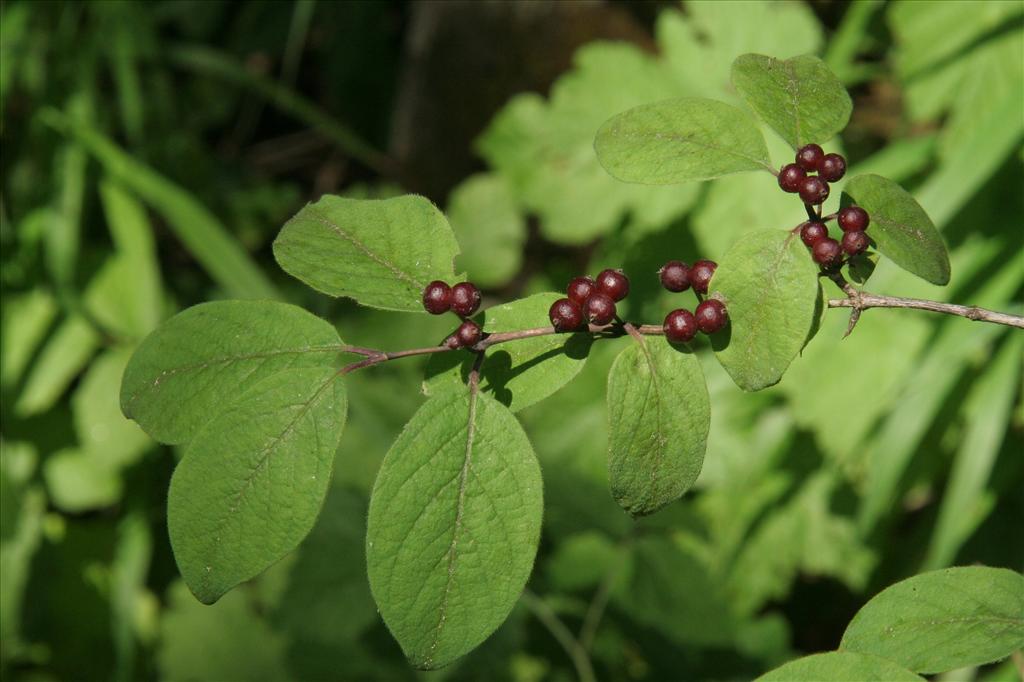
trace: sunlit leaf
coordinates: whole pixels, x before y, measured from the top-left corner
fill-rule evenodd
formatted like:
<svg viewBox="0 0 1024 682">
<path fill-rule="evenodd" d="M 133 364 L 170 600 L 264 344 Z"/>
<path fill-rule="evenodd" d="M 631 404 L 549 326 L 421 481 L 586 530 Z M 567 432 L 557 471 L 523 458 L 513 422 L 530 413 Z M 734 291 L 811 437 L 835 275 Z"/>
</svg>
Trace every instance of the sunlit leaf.
<svg viewBox="0 0 1024 682">
<path fill-rule="evenodd" d="M 820 682 L 825 679 L 834 682 L 923 682 L 923 678 L 889 660 L 880 657 L 850 652 L 830 652 L 822 654 L 816 654 L 792 661 L 757 678 L 754 682 Z"/>
</svg>

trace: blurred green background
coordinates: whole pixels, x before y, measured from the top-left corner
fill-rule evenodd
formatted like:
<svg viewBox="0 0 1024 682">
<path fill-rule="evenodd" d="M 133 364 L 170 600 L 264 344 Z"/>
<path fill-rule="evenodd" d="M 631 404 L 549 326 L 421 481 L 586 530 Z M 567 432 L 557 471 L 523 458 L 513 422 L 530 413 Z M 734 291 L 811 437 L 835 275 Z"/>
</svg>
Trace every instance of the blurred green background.
<svg viewBox="0 0 1024 682">
<path fill-rule="evenodd" d="M 1024 569 L 1024 421 L 1021 332 L 920 312 L 873 310 L 845 341 L 846 314 L 836 310 L 778 387 L 755 394 L 740 393 L 703 347 L 714 415 L 706 462 L 696 493 L 636 525 L 610 499 L 605 478 L 605 376 L 620 342 L 598 343 L 585 370 L 570 386 L 522 415 L 546 476 L 544 532 L 528 598 L 478 651 L 446 670 L 428 675 L 411 672 L 376 614 L 365 577 L 363 542 L 367 497 L 379 460 L 421 399 L 422 363 L 409 359 L 350 376 L 350 416 L 323 516 L 297 553 L 209 608 L 195 601 L 178 578 L 165 526 L 166 490 L 178 453 L 151 441 L 117 409 L 120 375 L 134 346 L 163 319 L 194 303 L 217 298 L 278 298 L 303 305 L 336 324 L 347 342 L 394 349 L 442 339 L 450 320 L 370 311 L 317 295 L 276 268 L 269 245 L 287 217 L 325 192 L 363 198 L 422 192 L 447 211 L 463 248 L 458 265 L 486 289 L 485 305 L 562 286 L 570 276 L 616 264 L 634 278 L 627 316 L 654 323 L 675 306 L 653 274 L 665 259 L 717 258 L 745 231 L 799 223 L 801 208 L 759 173 L 697 185 L 649 187 L 616 183 L 595 162 L 592 137 L 603 120 L 633 105 L 686 94 L 738 102 L 727 80 L 731 60 L 743 52 L 821 55 L 850 89 L 856 107 L 848 131 L 825 147 L 846 153 L 852 173 L 879 172 L 910 188 L 944 233 L 954 268 L 949 287 L 933 287 L 882 262 L 866 286 L 870 291 L 970 303 L 1020 313 L 1024 281 L 1024 3 L 1014 2 L 252 2 L 0 2 L 0 100 L 2 295 L 0 512 L 0 670 L 5 680 L 399 680 L 403 679 L 572 680 L 575 668 L 536 612 L 552 613 L 587 642 L 599 680 L 743 680 L 799 654 L 835 648 L 852 613 L 880 588 L 925 569 L 974 562 Z M 1008 662 L 942 679 L 1013 680 L 1016 668 Z M 766 129 L 776 165 L 792 153 Z"/>
</svg>

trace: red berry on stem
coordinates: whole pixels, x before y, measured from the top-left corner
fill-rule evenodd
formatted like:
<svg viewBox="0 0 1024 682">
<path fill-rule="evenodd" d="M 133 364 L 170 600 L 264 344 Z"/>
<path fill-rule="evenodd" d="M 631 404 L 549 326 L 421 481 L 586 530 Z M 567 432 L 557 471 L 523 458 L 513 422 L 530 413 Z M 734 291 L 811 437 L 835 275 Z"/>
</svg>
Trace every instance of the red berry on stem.
<svg viewBox="0 0 1024 682">
<path fill-rule="evenodd" d="M 549 310 L 549 318 L 555 330 L 560 332 L 576 330 L 582 325 L 583 321 L 582 310 L 578 304 L 567 298 L 563 298 L 554 302 Z"/>
<path fill-rule="evenodd" d="M 846 232 L 853 231 L 863 231 L 867 229 L 870 221 L 868 213 L 862 208 L 855 205 L 851 205 L 840 210 L 838 214 L 837 221 L 841 229 Z"/>
<path fill-rule="evenodd" d="M 850 255 L 856 255 L 862 253 L 868 248 L 869 242 L 868 238 L 865 232 L 861 231 L 850 231 L 844 233 L 842 239 L 841 243 L 843 251 Z"/>
<path fill-rule="evenodd" d="M 666 263 L 659 271 L 659 277 L 661 282 L 665 289 L 672 292 L 680 292 L 684 291 L 690 287 L 689 275 L 690 269 L 688 265 L 681 261 L 673 260 Z"/>
<path fill-rule="evenodd" d="M 828 182 L 833 183 L 838 181 L 845 175 L 846 169 L 846 162 L 843 156 L 835 153 L 831 153 L 825 155 L 819 164 L 819 176 Z"/>
<path fill-rule="evenodd" d="M 444 281 L 431 281 L 425 288 L 423 292 L 422 299 L 424 307 L 429 313 L 437 315 L 448 311 L 451 305 L 451 289 Z"/>
<path fill-rule="evenodd" d="M 709 283 L 718 265 L 714 261 L 701 259 L 695 262 L 690 270 L 690 282 L 695 292 L 702 294 L 707 294 Z"/>
<path fill-rule="evenodd" d="M 597 291 L 609 297 L 614 301 L 619 301 L 625 298 L 629 292 L 629 280 L 621 270 L 611 269 L 605 269 L 596 277 Z"/>
<path fill-rule="evenodd" d="M 814 176 L 810 176 L 801 181 L 799 192 L 799 196 L 804 203 L 810 205 L 817 205 L 823 203 L 829 196 L 830 191 L 827 183 L 819 177 Z"/>
<path fill-rule="evenodd" d="M 807 222 L 801 227 L 800 235 L 803 242 L 807 247 L 811 248 L 820 240 L 828 237 L 828 232 L 826 227 L 823 223 L 817 222 Z"/>
<path fill-rule="evenodd" d="M 688 342 L 694 338 L 698 330 L 697 322 L 694 316 L 690 311 L 683 309 L 678 309 L 670 312 L 665 318 L 663 325 L 663 330 L 667 339 L 671 342 L 676 343 L 684 343 Z"/>
<path fill-rule="evenodd" d="M 799 149 L 796 154 L 796 163 L 806 171 L 810 172 L 819 170 L 819 166 L 825 155 L 823 149 L 817 144 L 811 143 Z"/>
<path fill-rule="evenodd" d="M 596 291 L 596 283 L 593 278 L 586 276 L 583 276 L 572 279 L 567 287 L 567 294 L 569 299 L 582 306 L 590 295 Z"/>
<path fill-rule="evenodd" d="M 616 312 L 616 308 L 614 300 L 609 296 L 603 293 L 598 292 L 591 295 L 587 300 L 584 306 L 584 314 L 587 320 L 596 325 L 604 325 L 609 323 L 614 319 Z"/>
<path fill-rule="evenodd" d="M 709 299 L 700 303 L 696 309 L 694 315 L 698 329 L 707 334 L 711 334 L 717 332 L 724 326 L 728 319 L 728 315 L 725 307 L 723 303 L 716 299 Z"/>
<path fill-rule="evenodd" d="M 826 267 L 830 267 L 838 263 L 842 256 L 842 249 L 838 241 L 832 238 L 826 237 L 816 243 L 812 249 L 812 256 L 814 261 Z"/>
<path fill-rule="evenodd" d="M 778 175 L 778 184 L 783 191 L 790 193 L 798 193 L 801 181 L 806 177 L 806 172 L 798 165 L 794 163 L 783 166 Z"/>
<path fill-rule="evenodd" d="M 473 314 L 479 308 L 481 300 L 481 292 L 475 285 L 469 282 L 461 282 L 452 287 L 451 294 L 451 310 L 462 317 L 467 317 Z"/>
<path fill-rule="evenodd" d="M 465 320 L 456 330 L 455 335 L 459 343 L 460 347 L 471 347 L 480 341 L 482 333 L 478 324 L 470 320 Z"/>
</svg>

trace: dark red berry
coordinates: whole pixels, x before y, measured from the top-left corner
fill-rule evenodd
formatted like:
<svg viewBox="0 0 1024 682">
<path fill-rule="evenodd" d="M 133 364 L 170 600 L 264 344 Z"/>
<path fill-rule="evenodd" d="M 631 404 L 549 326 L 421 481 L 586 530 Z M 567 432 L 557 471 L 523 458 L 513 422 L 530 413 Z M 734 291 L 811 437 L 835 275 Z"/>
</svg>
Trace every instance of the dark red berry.
<svg viewBox="0 0 1024 682">
<path fill-rule="evenodd" d="M 820 177 L 826 181 L 832 183 L 839 181 L 845 175 L 846 169 L 846 162 L 843 156 L 835 153 L 830 153 L 825 155 L 819 164 L 818 168 Z"/>
<path fill-rule="evenodd" d="M 467 282 L 462 282 L 453 286 L 451 292 L 451 310 L 462 317 L 467 317 L 473 314 L 479 308 L 481 300 L 481 292 L 474 284 Z"/>
<path fill-rule="evenodd" d="M 789 193 L 798 193 L 801 181 L 806 177 L 806 172 L 798 165 L 794 163 L 783 166 L 778 175 L 778 183 L 781 189 Z"/>
<path fill-rule="evenodd" d="M 844 233 L 842 239 L 841 243 L 843 251 L 850 255 L 856 255 L 862 253 L 868 248 L 869 242 L 868 238 L 865 232 L 861 231 L 850 231 Z"/>
<path fill-rule="evenodd" d="M 581 308 L 578 304 L 567 298 L 563 298 L 554 302 L 549 310 L 549 318 L 555 330 L 560 332 L 577 330 L 583 324 L 583 317 Z"/>
<path fill-rule="evenodd" d="M 680 292 L 684 291 L 690 287 L 689 275 L 690 269 L 688 265 L 681 261 L 673 260 L 666 263 L 659 271 L 660 280 L 665 289 L 672 292 Z"/>
<path fill-rule="evenodd" d="M 470 320 L 465 320 L 456 330 L 455 334 L 460 346 L 465 348 L 474 346 L 481 339 L 481 329 L 477 323 Z"/>
<path fill-rule="evenodd" d="M 451 289 L 445 282 L 439 281 L 433 281 L 424 288 L 422 299 L 424 307 L 430 314 L 442 314 L 448 311 L 451 305 Z"/>
<path fill-rule="evenodd" d="M 817 222 L 807 222 L 801 227 L 800 235 L 803 242 L 807 247 L 811 248 L 819 241 L 824 238 L 828 237 L 828 232 L 826 227 L 823 223 Z"/>
<path fill-rule="evenodd" d="M 796 154 L 796 163 L 807 172 L 818 171 L 821 163 L 825 155 L 823 149 L 817 144 L 811 143 L 799 149 Z"/>
<path fill-rule="evenodd" d="M 677 309 L 670 312 L 665 318 L 663 325 L 663 329 L 666 337 L 670 342 L 677 343 L 685 343 L 691 341 L 695 336 L 698 330 L 697 322 L 694 316 L 690 311 L 683 309 Z"/>
<path fill-rule="evenodd" d="M 581 306 L 584 304 L 587 299 L 596 289 L 596 284 L 593 278 L 586 276 L 581 276 L 573 279 L 569 284 L 567 288 L 567 294 L 569 299 Z"/>
<path fill-rule="evenodd" d="M 718 265 L 714 261 L 701 259 L 695 262 L 690 270 L 689 277 L 690 283 L 694 291 L 701 294 L 707 294 L 709 283 Z"/>
<path fill-rule="evenodd" d="M 862 208 L 858 206 L 852 205 L 839 210 L 837 223 L 844 232 L 855 231 L 862 231 L 866 230 L 870 222 L 868 213 Z"/>
<path fill-rule="evenodd" d="M 814 261 L 826 267 L 831 267 L 838 263 L 842 256 L 842 249 L 838 241 L 832 238 L 826 237 L 817 242 L 812 249 L 812 256 Z"/>
<path fill-rule="evenodd" d="M 717 332 L 724 326 L 728 319 L 727 311 L 723 303 L 716 299 L 707 299 L 699 304 L 695 311 L 694 315 L 698 329 L 707 334 L 711 334 Z"/>
<path fill-rule="evenodd" d="M 810 176 L 801 181 L 799 192 L 799 196 L 804 203 L 810 205 L 817 205 L 823 203 L 829 196 L 830 191 L 827 183 L 819 177 L 814 176 Z"/>
<path fill-rule="evenodd" d="M 587 320 L 596 325 L 604 325 L 609 323 L 614 319 L 616 312 L 616 308 L 614 300 L 609 296 L 603 293 L 598 292 L 591 295 L 587 300 L 584 306 L 584 314 Z"/>
<path fill-rule="evenodd" d="M 630 287 L 629 280 L 621 270 L 613 269 L 605 269 L 596 277 L 597 291 L 609 297 L 614 301 L 620 301 L 628 295 Z"/>
</svg>

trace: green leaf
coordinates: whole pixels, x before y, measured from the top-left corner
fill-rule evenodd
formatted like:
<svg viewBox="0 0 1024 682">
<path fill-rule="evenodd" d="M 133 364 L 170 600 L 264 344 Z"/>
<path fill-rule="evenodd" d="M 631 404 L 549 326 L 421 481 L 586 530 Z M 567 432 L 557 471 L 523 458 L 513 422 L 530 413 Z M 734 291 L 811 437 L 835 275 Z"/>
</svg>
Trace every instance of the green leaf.
<svg viewBox="0 0 1024 682">
<path fill-rule="evenodd" d="M 713 100 L 697 98 L 680 98 L 636 107 L 618 115 L 606 122 L 598 132 L 594 145 L 599 161 L 611 175 L 622 181 L 646 184 L 671 184 L 710 179 L 742 171 L 771 170 L 767 148 L 763 137 L 752 119 L 744 112 L 730 105 Z"/>
<path fill-rule="evenodd" d="M 366 306 L 403 311 L 422 311 L 422 291 L 431 280 L 439 280 L 454 283 L 453 261 L 458 252 L 458 245 L 445 217 L 429 200 L 414 194 L 383 200 L 364 200 L 327 196 L 305 207 L 285 224 L 273 245 L 275 258 L 285 271 L 317 290 L 332 296 L 347 296 Z"/>
<path fill-rule="evenodd" d="M 278 371 L 251 385 L 233 402 L 197 432 L 174 473 L 168 497 L 168 529 L 175 557 L 183 578 L 200 601 L 211 604 L 236 585 L 255 576 L 293 550 L 310 531 L 318 515 L 331 478 L 334 457 L 346 417 L 347 400 L 344 385 L 337 370 L 329 367 L 299 367 Z"/>
<path fill-rule="evenodd" d="M 100 336 L 88 321 L 80 315 L 74 315 L 64 320 L 56 329 L 40 351 L 25 380 L 24 387 L 14 406 L 15 413 L 20 416 L 30 416 L 44 412 L 54 405 L 71 383 L 88 363 L 100 342 Z"/>
<path fill-rule="evenodd" d="M 59 308 L 56 300 L 50 293 L 39 287 L 19 295 L 6 295 L 2 311 L 2 329 L 0 329 L 0 385 L 7 387 L 14 386 L 20 378 L 56 316 Z"/>
<path fill-rule="evenodd" d="M 72 449 L 68 449 L 53 454 L 46 459 L 43 469 L 49 495 L 53 503 L 62 511 L 73 513 L 108 507 L 119 501 L 123 491 L 122 481 L 118 470 L 91 453 Z"/>
<path fill-rule="evenodd" d="M 732 66 L 732 82 L 738 93 L 757 115 L 776 131 L 795 149 L 810 143 L 822 144 L 841 132 L 848 123 L 852 109 L 852 102 L 843 85 L 823 61 L 809 54 L 783 60 L 757 54 L 744 54 L 735 59 Z"/>
<path fill-rule="evenodd" d="M 126 418 L 121 411 L 118 402 L 118 393 L 124 371 L 129 361 L 129 351 L 122 349 L 113 349 L 105 352 L 94 360 L 72 395 L 71 402 L 76 434 L 82 448 L 110 467 L 116 468 L 133 463 L 153 442 L 139 426 Z"/>
<path fill-rule="evenodd" d="M 803 657 L 790 662 L 757 678 L 754 682 L 820 682 L 825 679 L 834 682 L 923 682 L 923 678 L 904 668 L 886 659 L 868 655 L 846 652 L 830 652 Z"/>
<path fill-rule="evenodd" d="M 231 398 L 268 376 L 283 369 L 303 367 L 334 367 L 341 348 L 337 332 L 328 323 L 296 306 L 268 301 L 224 301 L 196 305 L 169 319 L 143 341 L 130 360 L 121 385 L 121 408 L 125 415 L 134 420 L 156 440 L 166 443 L 184 443 Z"/>
<path fill-rule="evenodd" d="M 675 349 L 662 338 L 638 340 L 619 354 L 609 373 L 607 394 L 610 425 L 608 459 L 609 479 L 612 495 L 618 504 L 633 516 L 649 515 L 681 497 L 694 483 L 701 470 L 710 422 L 710 406 L 707 388 L 699 362 L 693 354 Z"/>
<path fill-rule="evenodd" d="M 929 217 L 913 197 L 896 183 L 878 175 L 869 174 L 857 176 L 849 181 L 843 193 L 842 206 L 856 204 L 865 209 L 870 216 L 869 234 L 881 252 L 902 268 L 934 284 L 943 285 L 949 283 L 950 269 L 948 253 L 940 235 Z"/>
<path fill-rule="evenodd" d="M 480 371 L 480 389 L 516 412 L 551 395 L 572 380 L 583 367 L 592 342 L 588 334 L 554 334 L 523 339 L 496 346 L 489 350 Z M 549 325 L 548 311 L 552 303 L 563 296 L 553 293 L 542 293 L 488 309 L 474 317 L 487 333 L 521 330 Z M 428 395 L 435 395 L 465 383 L 474 360 L 472 353 L 436 353 L 428 360 L 423 390 Z"/>
<path fill-rule="evenodd" d="M 526 225 L 507 183 L 502 177 L 495 174 L 481 174 L 470 177 L 453 190 L 448 203 L 448 215 L 462 252 L 457 259 L 458 269 L 466 271 L 468 279 L 484 289 L 506 284 L 520 269 L 523 255 L 522 246 L 526 239 Z"/>
<path fill-rule="evenodd" d="M 920 673 L 936 673 L 994 662 L 1024 646 L 1024 576 L 1007 569 L 972 566 L 946 569 L 920 574 L 890 586 L 874 597 L 860 609 L 848 626 L 842 640 L 841 649 L 883 656 Z"/>
<path fill-rule="evenodd" d="M 413 417 L 384 459 L 371 497 L 367 537 L 367 563 L 371 589 L 383 619 L 414 666 L 427 669 L 442 667 L 478 646 L 503 622 L 517 601 L 531 571 L 539 539 L 543 503 L 540 470 L 529 441 L 517 420 L 504 406 L 480 392 L 457 391 L 427 401 Z"/>
<path fill-rule="evenodd" d="M 763 230 L 748 234 L 731 248 L 721 260 L 708 289 L 725 303 L 730 318 L 727 328 L 711 338 L 719 361 L 736 383 L 745 391 L 756 391 L 777 383 L 803 346 L 814 326 L 819 295 L 818 270 L 799 238 L 789 231 Z"/>
</svg>

